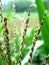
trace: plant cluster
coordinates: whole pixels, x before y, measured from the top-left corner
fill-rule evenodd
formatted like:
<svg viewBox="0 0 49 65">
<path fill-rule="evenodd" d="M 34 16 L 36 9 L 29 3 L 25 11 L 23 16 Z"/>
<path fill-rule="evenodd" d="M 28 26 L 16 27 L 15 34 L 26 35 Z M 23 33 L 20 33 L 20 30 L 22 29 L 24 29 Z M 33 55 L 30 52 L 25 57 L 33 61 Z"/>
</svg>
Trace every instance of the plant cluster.
<svg viewBox="0 0 49 65">
<path fill-rule="evenodd" d="M 15 24 L 13 24 L 14 26 L 13 32 L 14 31 L 13 40 L 14 42 L 13 43 L 14 47 L 13 45 L 14 49 L 13 50 L 14 60 L 11 59 L 11 55 L 12 57 L 11 52 L 11 47 L 9 41 L 10 41 L 9 30 L 7 25 L 8 19 L 7 17 L 3 17 L 2 12 L 2 4 L 1 0 L 0 1 L 1 5 L 0 3 L 0 15 L 1 19 L 0 20 L 2 27 L 2 32 L 1 36 L 3 36 L 3 41 L 1 38 L 0 41 L 0 56 L 2 60 L 3 64 L 4 65 L 22 65 L 23 55 L 23 51 L 26 52 L 24 51 L 25 43 L 24 42 L 26 33 L 27 31 L 29 21 L 30 17 L 31 7 L 32 9 L 32 3 L 30 6 L 28 10 L 28 15 L 26 20 L 23 20 L 24 23 L 25 21 L 25 26 L 22 31 L 23 31 L 21 38 L 20 44 L 19 47 L 20 47 L 19 52 L 19 57 L 17 56 L 17 52 L 16 45 L 17 47 L 16 42 L 17 44 L 16 39 L 16 28 Z M 43 13 L 42 20 L 40 18 L 41 22 L 37 27 L 34 33 L 34 36 L 32 36 L 32 40 L 31 47 L 29 55 L 29 59 L 28 60 L 27 65 L 31 65 L 32 63 L 33 53 L 36 42 L 38 39 L 38 37 L 44 25 L 46 17 L 47 17 L 47 11 L 46 9 Z M 14 14 L 13 21 L 16 22 L 16 5 L 14 0 L 13 5 L 13 12 Z M 49 54 L 44 60 L 44 62 L 40 65 L 46 65 L 47 62 L 49 58 Z M 39 0 L 37 0 L 37 1 L 38 1 Z M 39 4 L 39 3 L 38 2 L 38 4 Z M 23 25 L 22 24 L 22 26 L 23 26 Z"/>
</svg>

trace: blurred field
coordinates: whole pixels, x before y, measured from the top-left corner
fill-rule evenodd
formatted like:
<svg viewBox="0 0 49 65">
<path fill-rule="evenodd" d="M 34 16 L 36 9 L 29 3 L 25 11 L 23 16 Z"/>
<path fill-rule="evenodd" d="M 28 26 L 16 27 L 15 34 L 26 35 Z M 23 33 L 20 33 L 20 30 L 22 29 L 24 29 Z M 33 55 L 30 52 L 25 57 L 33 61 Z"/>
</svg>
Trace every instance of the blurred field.
<svg viewBox="0 0 49 65">
<path fill-rule="evenodd" d="M 39 22 L 38 13 L 32 13 L 30 14 L 29 27 L 37 26 L 38 23 Z M 18 28 L 21 27 L 21 23 L 24 22 L 22 21 L 24 13 L 17 13 L 16 15 L 18 15 L 19 17 L 16 16 L 16 24 Z M 12 24 L 13 23 L 13 17 L 11 16 L 9 20 L 9 25 L 10 25 L 10 23 Z M 27 19 L 27 12 L 25 16 L 25 21 Z M 12 17 L 12 19 L 11 18 Z M 11 22 L 12 22 L 12 23 Z"/>
<path fill-rule="evenodd" d="M 12 31 L 13 33 L 13 27 L 15 23 L 16 27 L 16 30 L 19 32 L 21 32 L 22 23 L 23 21 L 22 20 L 24 13 L 19 13 L 15 14 L 19 16 L 17 17 L 16 15 L 16 22 L 13 21 L 13 17 L 10 13 L 8 14 L 9 13 L 4 13 L 4 16 L 7 16 L 8 20 L 8 28 L 10 28 L 10 36 L 14 35 L 13 34 Z M 35 27 L 36 27 L 39 22 L 38 13 L 36 11 L 35 13 L 31 13 L 30 16 L 30 18 L 28 28 Z M 26 12 L 25 19 L 26 21 L 27 18 L 27 14 Z"/>
</svg>

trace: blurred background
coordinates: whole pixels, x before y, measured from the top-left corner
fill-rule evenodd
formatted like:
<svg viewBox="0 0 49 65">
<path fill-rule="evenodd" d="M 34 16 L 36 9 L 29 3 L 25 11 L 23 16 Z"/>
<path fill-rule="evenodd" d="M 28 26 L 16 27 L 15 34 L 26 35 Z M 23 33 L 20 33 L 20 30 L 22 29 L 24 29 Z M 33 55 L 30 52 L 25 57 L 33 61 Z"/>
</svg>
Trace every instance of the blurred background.
<svg viewBox="0 0 49 65">
<path fill-rule="evenodd" d="M 17 13 L 17 17 L 16 17 L 17 18 L 16 21 L 17 21 L 18 25 L 17 27 L 21 26 L 21 21 L 22 21 L 23 14 L 26 13 L 27 16 L 28 8 L 29 8 L 30 4 L 33 4 L 32 10 L 31 9 L 30 22 L 29 21 L 30 25 L 28 25 L 32 27 L 32 26 L 36 26 L 39 21 L 39 18 L 38 18 L 38 13 L 37 13 L 38 11 L 37 11 L 37 6 L 35 0 L 16 0 L 16 13 Z M 9 16 L 8 18 L 10 18 L 11 15 L 11 12 L 13 12 L 13 8 L 12 5 L 13 5 L 13 2 L 14 0 L 2 0 L 3 6 L 2 8 L 3 8 L 3 13 L 5 13 L 3 14 L 4 16 L 6 15 Z M 49 0 L 42 0 L 47 10 L 49 11 Z M 5 15 L 4 14 L 5 14 Z M 20 25 L 19 25 L 20 24 Z"/>
</svg>

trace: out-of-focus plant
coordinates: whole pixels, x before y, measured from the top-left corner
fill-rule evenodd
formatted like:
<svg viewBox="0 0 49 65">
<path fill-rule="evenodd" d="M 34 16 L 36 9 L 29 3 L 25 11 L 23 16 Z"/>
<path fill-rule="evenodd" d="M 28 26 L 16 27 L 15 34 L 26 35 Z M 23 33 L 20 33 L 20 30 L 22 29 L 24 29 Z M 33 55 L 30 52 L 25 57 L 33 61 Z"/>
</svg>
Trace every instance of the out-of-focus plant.
<svg viewBox="0 0 49 65">
<path fill-rule="evenodd" d="M 2 32 L 2 25 L 0 21 L 0 36 Z"/>
<path fill-rule="evenodd" d="M 26 46 L 30 46 L 31 45 L 32 39 L 34 34 L 35 28 L 31 28 L 27 30 L 27 33 L 26 33 L 24 42 Z"/>
</svg>

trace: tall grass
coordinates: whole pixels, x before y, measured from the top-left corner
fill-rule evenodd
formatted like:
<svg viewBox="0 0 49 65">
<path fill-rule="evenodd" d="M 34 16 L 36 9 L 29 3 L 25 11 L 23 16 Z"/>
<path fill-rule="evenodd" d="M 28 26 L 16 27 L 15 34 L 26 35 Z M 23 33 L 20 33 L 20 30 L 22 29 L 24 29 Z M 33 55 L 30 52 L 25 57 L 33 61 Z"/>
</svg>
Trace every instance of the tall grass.
<svg viewBox="0 0 49 65">
<path fill-rule="evenodd" d="M 27 15 L 27 19 L 26 20 L 23 20 L 23 22 L 25 21 L 25 24 L 22 25 L 25 25 L 23 30 L 21 30 L 23 33 L 21 37 L 21 40 L 19 45 L 17 44 L 17 41 L 19 41 L 19 40 L 16 40 L 16 38 L 18 38 L 16 34 L 16 28 L 17 26 L 15 24 L 13 24 L 13 26 L 14 28 L 13 28 L 13 32 L 15 33 L 12 35 L 13 36 L 13 39 L 12 39 L 13 41 L 12 41 L 12 45 L 9 43 L 11 39 L 9 38 L 10 36 L 9 36 L 9 31 L 10 29 L 9 30 L 7 24 L 8 23 L 8 18 L 5 17 L 3 18 L 3 16 L 2 16 L 2 3 L 1 0 L 0 0 L 0 3 L 1 3 L 0 10 L 1 12 L 0 12 L 0 17 L 2 18 L 0 20 L 2 22 L 2 32 L 3 33 L 2 35 L 4 39 L 4 42 L 1 42 L 1 40 L 0 40 L 0 56 L 2 58 L 2 63 L 3 63 L 3 65 L 18 65 L 19 64 L 19 65 L 22 65 L 22 60 L 23 60 L 23 52 L 26 52 L 26 51 L 24 51 L 25 44 L 24 41 L 25 41 L 25 36 L 27 31 L 28 25 L 29 24 L 29 19 L 30 19 L 30 12 L 31 12 L 32 5 L 30 5 L 29 9 L 28 9 L 28 15 Z M 48 24 L 49 19 L 48 19 L 49 17 L 48 16 L 47 10 L 45 9 L 45 7 L 43 6 L 43 4 L 41 0 L 36 0 L 37 6 L 38 6 L 39 16 L 40 17 L 40 24 L 37 26 L 37 29 L 35 30 L 35 32 L 34 32 L 34 36 L 32 35 L 32 43 L 31 44 L 30 54 L 29 54 L 28 64 L 27 65 L 31 65 L 32 64 L 32 57 L 33 57 L 34 46 L 35 47 L 36 42 L 38 40 L 38 37 L 41 31 L 42 31 L 43 37 L 44 38 L 44 42 L 47 43 L 47 40 L 49 42 L 48 39 L 49 39 L 49 36 L 48 36 L 49 35 L 47 31 L 47 30 L 49 31 L 48 27 L 49 28 L 49 24 Z M 16 15 L 16 4 L 15 1 L 13 2 L 13 13 L 14 15 L 12 20 L 14 21 L 14 23 L 16 22 L 16 16 L 15 16 Z M 46 65 L 47 62 L 49 58 L 49 55 L 45 59 L 46 61 L 43 63 L 43 65 Z M 11 59 L 11 56 L 13 56 L 14 55 L 14 60 L 13 59 Z M 2 47 L 2 44 L 3 46 L 5 45 L 5 49 Z M 4 54 L 4 51 L 6 51 L 6 54 Z M 47 27 L 47 30 L 46 30 L 46 27 Z M 48 35 L 45 35 L 45 33 Z M 12 51 L 11 51 L 11 48 L 12 48 Z M 39 4 L 39 2 L 41 3 Z M 44 30 L 46 30 L 45 32 Z M 17 45 L 19 46 L 17 47 Z M 12 60 L 13 60 L 13 63 Z M 38 2 L 38 1 L 40 1 Z M 48 46 L 46 45 L 46 46 Z M 12 55 L 12 54 L 14 54 Z M 4 61 L 4 60 L 6 60 Z M 46 38 L 45 38 L 46 37 Z M 14 41 L 14 42 L 13 41 Z M 4 44 L 3 44 L 4 43 Z M 27 44 L 28 45 L 28 44 Z M 11 46 L 10 46 L 11 45 Z M 12 46 L 13 45 L 13 46 Z M 13 47 L 13 48 L 12 48 Z M 19 48 L 20 47 L 20 48 Z M 19 50 L 18 50 L 19 49 Z M 48 53 L 49 53 L 49 52 Z M 19 56 L 19 57 L 18 57 Z M 24 62 L 25 62 L 25 61 Z"/>
</svg>

